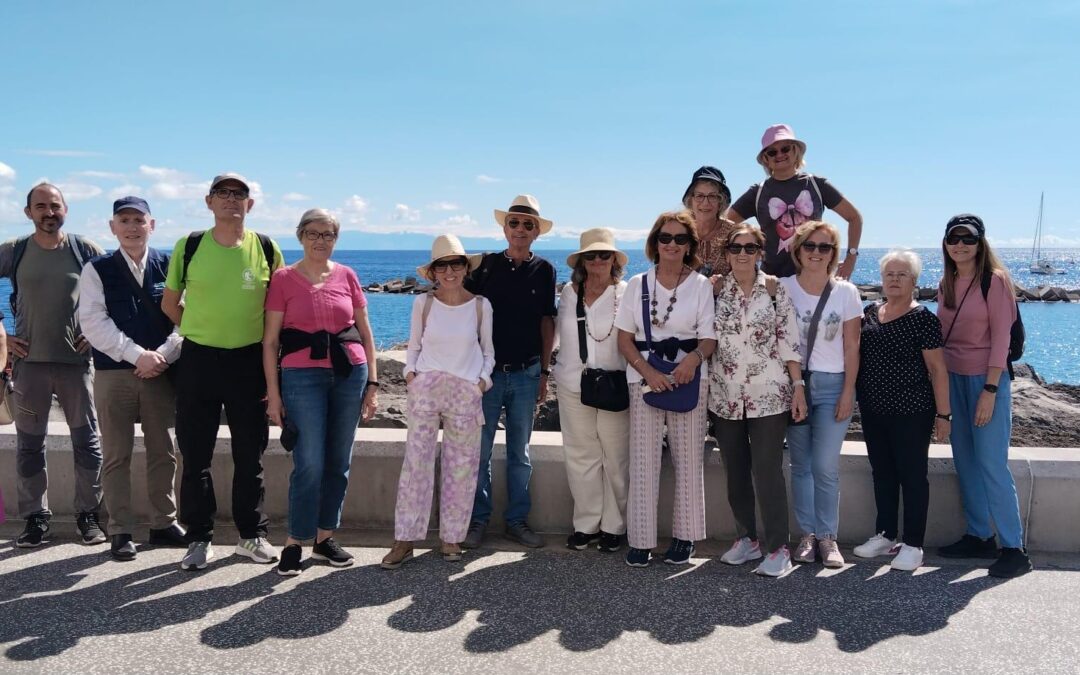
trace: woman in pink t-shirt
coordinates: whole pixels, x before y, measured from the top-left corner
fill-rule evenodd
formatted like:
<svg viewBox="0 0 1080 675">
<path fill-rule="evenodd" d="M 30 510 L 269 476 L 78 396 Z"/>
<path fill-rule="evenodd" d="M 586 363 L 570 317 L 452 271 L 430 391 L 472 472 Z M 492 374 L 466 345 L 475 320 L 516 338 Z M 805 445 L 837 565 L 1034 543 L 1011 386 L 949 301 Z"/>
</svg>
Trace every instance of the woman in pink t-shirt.
<svg viewBox="0 0 1080 675">
<path fill-rule="evenodd" d="M 333 532 L 339 527 L 343 501 L 346 491 L 356 428 L 362 411 L 365 421 L 374 416 L 378 386 L 374 343 L 366 309 L 366 300 L 354 270 L 329 260 L 341 227 L 335 216 L 321 208 L 304 212 L 296 231 L 305 253 L 299 262 L 274 272 L 267 294 L 263 354 L 268 394 L 268 414 L 274 423 L 283 427 L 282 444 L 293 447 L 294 468 L 290 477 L 288 537 L 278 568 L 279 575 L 300 574 L 303 541 L 314 539 L 312 558 L 340 567 L 351 565 L 354 559 L 333 540 Z M 280 384 L 278 376 L 279 356 L 281 368 Z"/>
</svg>

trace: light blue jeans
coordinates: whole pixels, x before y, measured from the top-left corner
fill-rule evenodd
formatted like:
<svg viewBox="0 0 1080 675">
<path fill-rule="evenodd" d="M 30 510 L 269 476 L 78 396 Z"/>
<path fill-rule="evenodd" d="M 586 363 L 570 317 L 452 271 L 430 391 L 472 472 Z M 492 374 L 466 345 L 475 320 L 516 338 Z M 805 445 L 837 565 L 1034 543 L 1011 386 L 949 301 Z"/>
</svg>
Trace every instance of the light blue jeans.
<svg viewBox="0 0 1080 675">
<path fill-rule="evenodd" d="M 803 534 L 814 534 L 819 538 L 836 537 L 838 529 L 840 488 L 839 479 L 839 461 L 850 418 L 837 422 L 835 418 L 835 408 L 843 387 L 844 373 L 813 372 L 810 379 L 810 393 L 811 409 L 808 424 L 788 427 L 787 438 L 790 453 L 792 501 L 797 523 Z"/>
<path fill-rule="evenodd" d="M 489 521 L 493 510 L 491 478 L 491 460 L 495 434 L 501 413 L 505 408 L 506 466 L 506 480 L 508 503 L 504 512 L 506 525 L 525 523 L 531 508 L 529 485 L 532 471 L 528 445 L 531 434 L 540 378 L 540 365 L 537 363 L 523 370 L 507 373 L 496 370 L 491 374 L 493 386 L 484 393 L 482 405 L 485 419 L 481 440 L 481 452 L 478 477 L 471 522 L 485 524 Z"/>
<path fill-rule="evenodd" d="M 1011 382 L 1006 373 L 1001 377 L 991 419 L 985 426 L 977 427 L 974 423 L 975 409 L 986 379 L 985 375 L 967 376 L 949 372 L 949 389 L 952 414 L 951 437 L 952 450 L 967 526 L 967 533 L 985 539 L 993 535 L 991 520 L 996 527 L 1003 547 L 1023 548 L 1023 531 L 1016 489 L 1008 464 L 1008 451 L 1011 435 Z"/>
</svg>

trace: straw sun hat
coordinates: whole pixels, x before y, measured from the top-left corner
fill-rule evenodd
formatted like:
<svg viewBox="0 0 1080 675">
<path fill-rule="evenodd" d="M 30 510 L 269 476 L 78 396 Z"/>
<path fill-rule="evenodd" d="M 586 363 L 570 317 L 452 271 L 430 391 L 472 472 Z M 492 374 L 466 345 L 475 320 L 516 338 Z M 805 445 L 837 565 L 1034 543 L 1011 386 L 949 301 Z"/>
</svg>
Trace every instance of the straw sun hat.
<svg viewBox="0 0 1080 675">
<path fill-rule="evenodd" d="M 580 249 L 568 256 L 567 263 L 571 268 L 575 267 L 580 254 L 588 252 L 609 251 L 613 252 L 621 267 L 625 268 L 629 257 L 614 246 L 614 234 L 609 228 L 595 228 L 584 231 L 580 236 Z"/>
<path fill-rule="evenodd" d="M 507 211 L 496 209 L 494 211 L 494 216 L 499 225 L 505 227 L 506 216 L 515 214 L 531 216 L 535 218 L 539 221 L 539 234 L 542 235 L 548 233 L 552 229 L 553 221 L 540 217 L 539 204 L 535 197 L 525 194 L 516 196 Z"/>
<path fill-rule="evenodd" d="M 418 267 L 417 271 L 420 276 L 430 279 L 428 272 L 432 264 L 440 259 L 462 257 L 466 258 L 469 272 L 479 265 L 483 254 L 467 254 L 459 238 L 452 234 L 444 234 L 437 237 L 433 242 L 430 262 Z"/>
</svg>

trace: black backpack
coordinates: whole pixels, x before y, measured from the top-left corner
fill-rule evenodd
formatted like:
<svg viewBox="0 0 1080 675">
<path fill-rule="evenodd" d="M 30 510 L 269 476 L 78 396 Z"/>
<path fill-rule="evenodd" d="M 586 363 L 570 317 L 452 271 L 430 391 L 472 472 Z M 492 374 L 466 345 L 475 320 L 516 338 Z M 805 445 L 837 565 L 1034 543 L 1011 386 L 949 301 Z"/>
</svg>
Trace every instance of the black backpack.
<svg viewBox="0 0 1080 675">
<path fill-rule="evenodd" d="M 195 254 L 202 239 L 206 232 L 205 230 L 191 232 L 186 240 L 182 262 L 182 273 L 180 283 L 186 284 L 188 269 L 190 263 Z M 276 258 L 272 241 L 269 236 L 256 232 L 256 234 L 260 241 L 266 262 L 271 273 L 275 270 L 275 266 Z"/>
<path fill-rule="evenodd" d="M 1011 379 L 1015 379 L 1012 364 L 1017 361 L 1023 356 L 1026 337 L 1026 333 L 1020 310 L 1019 302 L 1016 302 L 1017 315 L 1010 329 L 1010 337 L 1007 361 L 1008 371 Z M 980 284 L 982 293 L 986 301 L 991 284 L 993 275 L 989 269 L 984 269 Z"/>
<path fill-rule="evenodd" d="M 27 247 L 31 235 L 25 235 L 17 239 L 14 244 L 10 278 L 12 289 L 9 301 L 13 316 L 16 311 L 18 288 L 17 276 L 16 272 Z M 80 236 L 75 234 L 66 234 L 70 249 L 81 270 L 91 259 L 97 256 L 97 252 L 90 248 Z"/>
</svg>

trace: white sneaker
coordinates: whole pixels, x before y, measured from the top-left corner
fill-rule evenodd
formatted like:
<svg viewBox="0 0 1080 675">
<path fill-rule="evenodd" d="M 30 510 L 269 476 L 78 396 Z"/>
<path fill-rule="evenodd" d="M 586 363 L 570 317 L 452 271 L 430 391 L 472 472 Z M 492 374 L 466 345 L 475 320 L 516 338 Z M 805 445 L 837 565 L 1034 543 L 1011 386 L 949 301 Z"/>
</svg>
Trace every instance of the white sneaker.
<svg viewBox="0 0 1080 675">
<path fill-rule="evenodd" d="M 853 552 L 857 557 L 866 558 L 872 558 L 885 555 L 895 554 L 898 549 L 896 540 L 891 540 L 885 537 L 883 532 L 876 534 L 864 543 L 854 548 Z"/>
<path fill-rule="evenodd" d="M 279 557 L 278 552 L 268 541 L 260 537 L 248 539 L 240 539 L 234 551 L 234 554 L 245 556 L 257 563 L 264 564 L 269 564 L 278 561 Z"/>
<path fill-rule="evenodd" d="M 214 551 L 210 542 L 198 541 L 189 544 L 187 551 L 182 559 L 180 566 L 182 570 L 201 570 L 206 568 L 209 560 L 214 557 Z"/>
<path fill-rule="evenodd" d="M 757 574 L 772 577 L 779 577 L 785 575 L 793 569 L 790 552 L 787 546 L 782 546 L 770 554 L 754 571 Z"/>
<path fill-rule="evenodd" d="M 891 562 L 891 568 L 906 571 L 913 571 L 922 566 L 923 560 L 923 549 L 921 548 L 902 544 L 898 552 Z"/>
<path fill-rule="evenodd" d="M 730 565 L 741 565 L 749 561 L 762 558 L 762 553 L 758 541 L 752 541 L 746 536 L 735 541 L 727 552 L 721 557 L 721 561 Z"/>
</svg>

